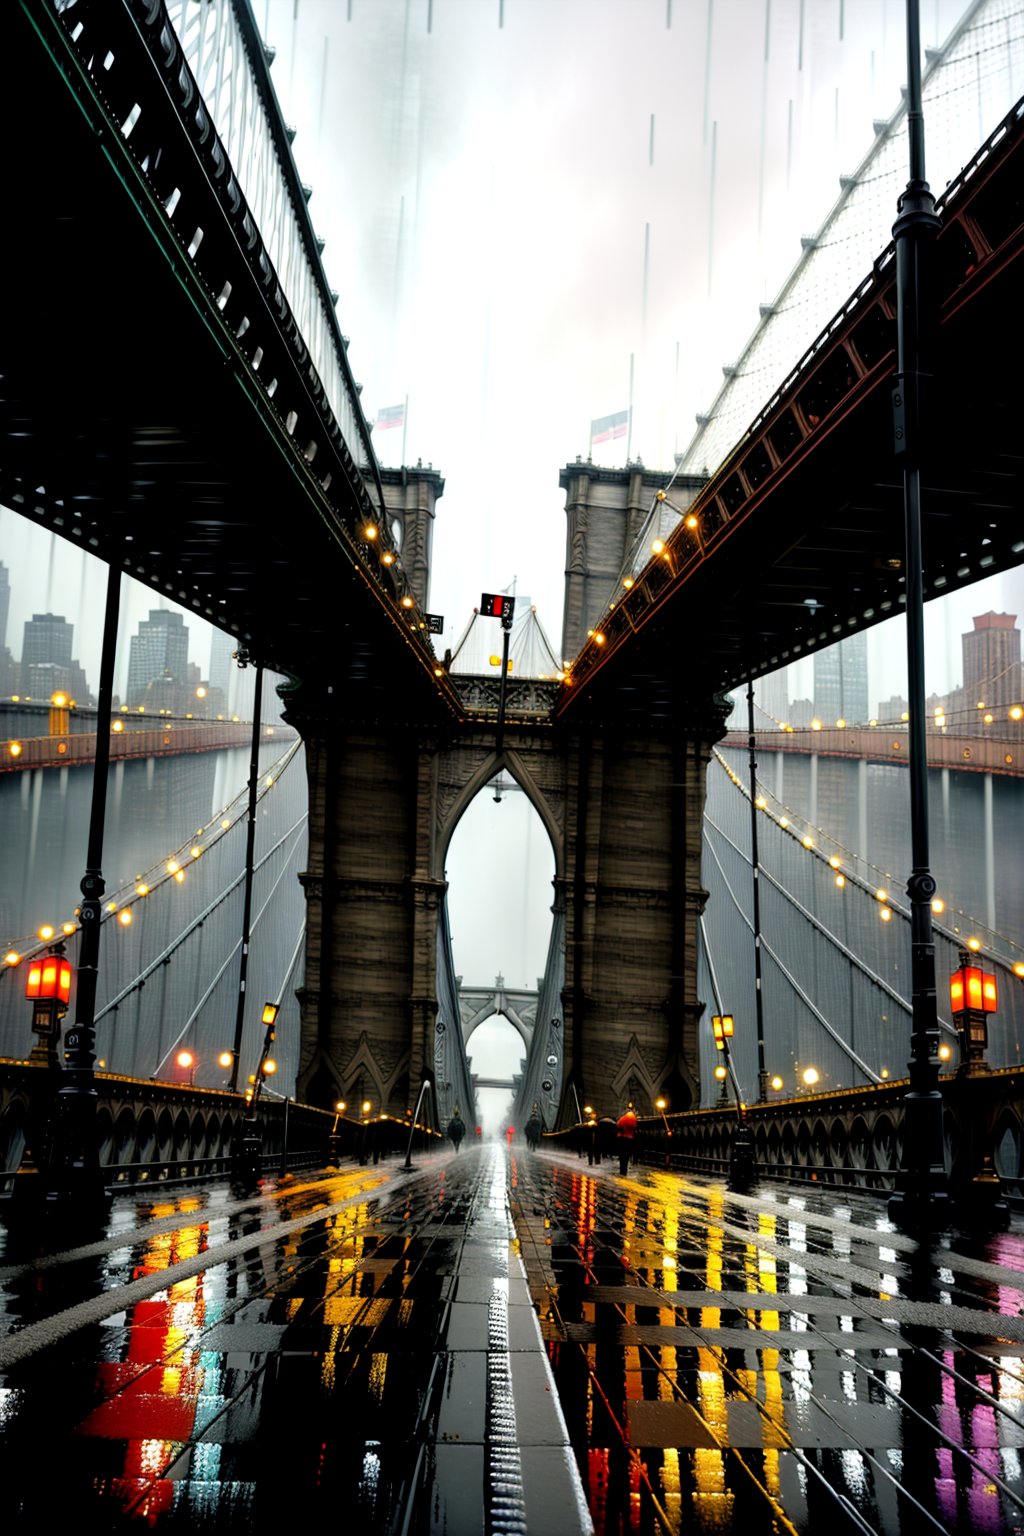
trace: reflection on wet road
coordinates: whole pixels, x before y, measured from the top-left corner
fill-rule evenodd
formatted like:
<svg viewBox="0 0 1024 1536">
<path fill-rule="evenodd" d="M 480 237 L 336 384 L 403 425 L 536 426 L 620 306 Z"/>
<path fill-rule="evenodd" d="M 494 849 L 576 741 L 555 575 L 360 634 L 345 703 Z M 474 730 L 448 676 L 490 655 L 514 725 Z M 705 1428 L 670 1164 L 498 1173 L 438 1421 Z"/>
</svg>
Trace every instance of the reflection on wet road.
<svg viewBox="0 0 1024 1536">
<path fill-rule="evenodd" d="M 930 1252 L 891 1228 L 881 1204 L 867 1196 L 773 1186 L 741 1197 L 711 1182 L 637 1168 L 626 1178 L 562 1155 L 493 1147 L 442 1155 L 409 1172 L 388 1165 L 266 1186 L 253 1198 L 216 1187 L 144 1198 L 121 1196 L 98 1225 L 49 1231 L 47 1216 L 0 1210 L 0 1481 L 5 1535 L 72 1521 L 104 1530 L 264 1531 L 289 1518 L 330 1519 L 358 1532 L 565 1536 L 737 1532 L 1024 1533 L 1024 1229 L 966 1247 L 945 1237 Z"/>
<path fill-rule="evenodd" d="M 1024 1532 L 1024 1316 L 1024 1235 L 1019 1229 L 962 1252 L 946 1239 L 929 1252 L 891 1228 L 882 1205 L 868 1196 L 773 1188 L 734 1196 L 718 1185 L 638 1168 L 625 1180 L 606 1169 L 584 1172 L 572 1157 L 516 1158 L 513 1214 L 597 1536 L 634 1532 L 819 1531 Z"/>
<path fill-rule="evenodd" d="M 496 1148 L 436 1158 L 409 1172 L 383 1164 L 299 1183 L 267 1184 L 257 1198 L 239 1198 L 223 1188 L 168 1195 L 157 1202 L 121 1197 L 99 1227 L 72 1235 L 7 1208 L 0 1266 L 0 1466 L 5 1532 L 46 1529 L 62 1518 L 111 1532 L 137 1528 L 230 1532 L 275 1530 L 288 1518 L 343 1520 L 348 1531 L 460 1532 L 491 1530 L 571 1536 L 591 1530 L 510 1222 L 505 1150 Z"/>
</svg>

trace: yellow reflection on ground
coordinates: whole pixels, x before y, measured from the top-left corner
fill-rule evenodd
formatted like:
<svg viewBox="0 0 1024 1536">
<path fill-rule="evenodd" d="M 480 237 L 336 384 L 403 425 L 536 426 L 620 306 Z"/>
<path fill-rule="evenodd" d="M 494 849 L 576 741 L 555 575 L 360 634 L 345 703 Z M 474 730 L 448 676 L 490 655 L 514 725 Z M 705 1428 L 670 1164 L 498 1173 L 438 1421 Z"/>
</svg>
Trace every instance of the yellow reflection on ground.
<svg viewBox="0 0 1024 1536">
<path fill-rule="evenodd" d="M 342 1333 L 341 1326 L 336 1326 L 331 1329 L 322 1357 L 320 1374 L 321 1382 L 326 1391 L 330 1392 L 334 1387 L 336 1379 L 336 1370 L 337 1352 Z"/>
<path fill-rule="evenodd" d="M 700 1518 L 709 1524 L 722 1523 L 732 1513 L 733 1495 L 726 1490 L 724 1457 L 720 1449 L 696 1448 L 693 1454 L 693 1468 L 696 1487 L 692 1495 L 693 1505 Z M 708 1428 L 719 1444 L 728 1444 L 727 1406 L 724 1380 L 718 1371 L 701 1370 L 698 1375 L 698 1401 L 699 1411 Z"/>
<path fill-rule="evenodd" d="M 378 1402 L 382 1402 L 388 1359 L 388 1355 L 384 1353 L 374 1353 L 371 1358 L 371 1363 L 368 1383 L 371 1396 Z"/>
<path fill-rule="evenodd" d="M 679 1459 L 679 1451 L 674 1448 L 665 1448 L 660 1474 L 664 1506 L 670 1519 L 673 1530 L 679 1530 L 682 1514 L 682 1498 Z"/>
</svg>

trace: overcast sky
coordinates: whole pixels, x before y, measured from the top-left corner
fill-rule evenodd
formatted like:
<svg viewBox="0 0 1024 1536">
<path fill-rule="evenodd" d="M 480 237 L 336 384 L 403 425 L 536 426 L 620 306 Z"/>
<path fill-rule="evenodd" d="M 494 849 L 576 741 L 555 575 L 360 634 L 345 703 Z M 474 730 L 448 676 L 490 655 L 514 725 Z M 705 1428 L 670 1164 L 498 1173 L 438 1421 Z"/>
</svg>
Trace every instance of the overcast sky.
<svg viewBox="0 0 1024 1536">
<path fill-rule="evenodd" d="M 458 635 L 480 593 L 518 581 L 559 643 L 564 565 L 564 498 L 557 485 L 560 466 L 588 452 L 590 421 L 628 406 L 631 357 L 634 372 L 633 455 L 669 468 L 758 320 L 758 305 L 773 298 L 800 256 L 800 237 L 817 229 L 839 194 L 839 176 L 858 166 L 873 140 L 872 122 L 892 114 L 906 75 L 903 0 L 499 0 L 258 0 L 255 13 L 277 55 L 271 72 L 286 119 L 297 129 L 293 149 L 302 178 L 313 188 L 311 208 L 368 417 L 408 399 L 407 429 L 376 432 L 382 461 L 430 461 L 447 479 L 435 532 L 431 609 L 446 615 L 446 636 Z M 961 15 L 961 0 L 921 0 L 923 43 L 942 43 Z M 622 464 L 627 442 L 620 438 L 594 454 Z M 876 249 L 891 237 L 888 217 Z"/>
</svg>

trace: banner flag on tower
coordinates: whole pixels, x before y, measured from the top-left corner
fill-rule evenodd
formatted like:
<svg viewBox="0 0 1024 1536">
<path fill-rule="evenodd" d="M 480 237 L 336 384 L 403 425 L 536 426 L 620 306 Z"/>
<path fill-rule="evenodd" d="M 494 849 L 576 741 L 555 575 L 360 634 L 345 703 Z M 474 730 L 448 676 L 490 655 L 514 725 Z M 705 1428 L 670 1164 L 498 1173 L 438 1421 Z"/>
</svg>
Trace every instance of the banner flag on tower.
<svg viewBox="0 0 1024 1536">
<path fill-rule="evenodd" d="M 625 436 L 627 431 L 629 414 L 628 409 L 593 420 L 591 424 L 590 440 L 592 445 Z"/>
<path fill-rule="evenodd" d="M 405 407 L 404 403 L 395 406 L 380 408 L 373 426 L 382 430 L 404 425 Z"/>
</svg>

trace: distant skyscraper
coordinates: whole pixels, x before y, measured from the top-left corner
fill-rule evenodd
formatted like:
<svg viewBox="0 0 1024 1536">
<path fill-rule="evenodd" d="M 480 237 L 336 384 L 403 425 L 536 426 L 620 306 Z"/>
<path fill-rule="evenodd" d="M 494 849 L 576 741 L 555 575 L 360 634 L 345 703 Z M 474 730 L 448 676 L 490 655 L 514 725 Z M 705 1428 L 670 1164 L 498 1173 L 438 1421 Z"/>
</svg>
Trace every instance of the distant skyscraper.
<svg viewBox="0 0 1024 1536">
<path fill-rule="evenodd" d="M 130 708 L 146 703 L 146 693 L 151 683 L 160 683 L 162 695 L 167 692 L 167 684 L 173 685 L 183 697 L 172 704 L 161 696 L 161 705 L 174 708 L 183 707 L 188 671 L 188 633 L 181 614 L 167 610 L 151 610 L 148 619 L 140 622 L 137 634 L 131 638 L 126 696 L 126 702 Z"/>
<path fill-rule="evenodd" d="M 814 715 L 828 726 L 834 725 L 839 718 L 851 723 L 864 723 L 868 718 L 867 635 L 863 631 L 814 654 Z"/>
<path fill-rule="evenodd" d="M 27 667 L 42 664 L 51 664 L 70 668 L 72 659 L 73 627 L 63 616 L 48 613 L 33 615 L 32 619 L 25 622 L 22 653 L 22 666 Z"/>
<path fill-rule="evenodd" d="M 214 627 L 212 633 L 209 666 L 209 686 L 214 699 L 220 701 L 210 712 L 230 714 L 231 710 L 231 685 L 236 667 L 232 655 L 238 647 L 238 639 Z"/>
<path fill-rule="evenodd" d="M 991 612 L 973 618 L 974 630 L 962 635 L 965 708 L 969 711 L 981 703 L 991 708 L 1021 703 L 1021 632 L 1016 627 L 1016 615 Z"/>
<path fill-rule="evenodd" d="M 755 701 L 765 715 L 781 723 L 788 721 L 789 700 L 788 683 L 788 667 L 782 667 L 756 681 L 754 689 Z"/>
<path fill-rule="evenodd" d="M 34 699 L 49 699 L 53 692 L 63 689 L 82 704 L 88 701 L 85 673 L 72 657 L 73 627 L 63 616 L 47 613 L 35 615 L 24 624 L 20 688 L 22 693 Z"/>
<path fill-rule="evenodd" d="M 10 599 L 10 581 L 7 567 L 0 561 L 0 695 L 8 695 L 18 691 L 18 678 L 17 669 L 6 643 L 6 634 L 9 617 Z"/>
<path fill-rule="evenodd" d="M 8 569 L 4 563 L 0 561 L 0 650 L 6 645 L 10 603 L 10 581 Z"/>
</svg>

